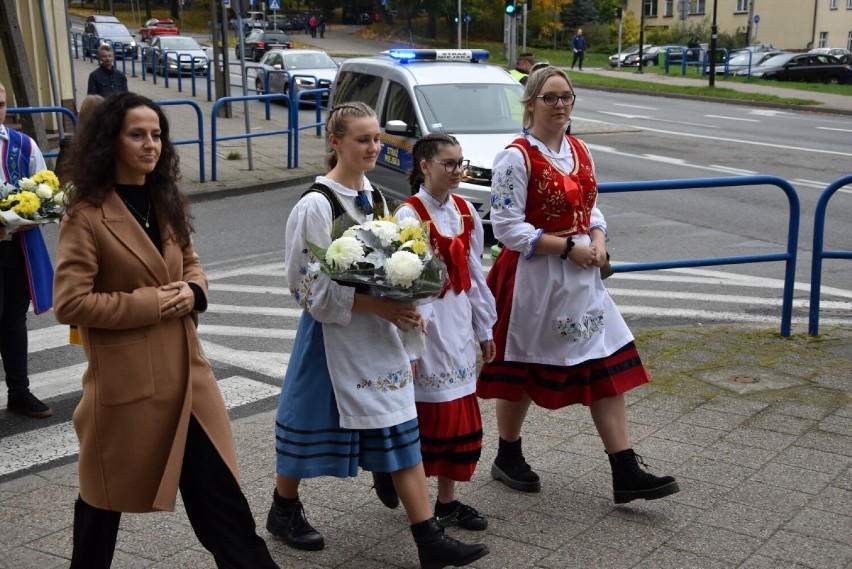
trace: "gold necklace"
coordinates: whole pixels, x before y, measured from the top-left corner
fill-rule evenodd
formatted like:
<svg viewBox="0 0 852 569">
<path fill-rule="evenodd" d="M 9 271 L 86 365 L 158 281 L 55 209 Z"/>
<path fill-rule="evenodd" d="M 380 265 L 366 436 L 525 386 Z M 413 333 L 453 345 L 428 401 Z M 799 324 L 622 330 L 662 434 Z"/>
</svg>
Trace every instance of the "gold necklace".
<svg viewBox="0 0 852 569">
<path fill-rule="evenodd" d="M 146 229 L 150 227 L 149 222 L 149 218 L 151 210 L 151 201 L 149 196 L 148 203 L 148 207 L 146 215 L 143 217 L 133 205 L 122 196 L 121 197 L 122 199 L 131 211 L 133 213 L 143 222 Z"/>
</svg>

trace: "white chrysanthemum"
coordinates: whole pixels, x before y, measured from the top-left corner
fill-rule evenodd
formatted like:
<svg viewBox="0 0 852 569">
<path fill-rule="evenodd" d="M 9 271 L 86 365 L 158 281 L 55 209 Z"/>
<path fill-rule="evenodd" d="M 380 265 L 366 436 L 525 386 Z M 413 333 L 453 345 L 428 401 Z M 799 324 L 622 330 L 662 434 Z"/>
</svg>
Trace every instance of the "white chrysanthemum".
<svg viewBox="0 0 852 569">
<path fill-rule="evenodd" d="M 49 198 L 53 196 L 53 191 L 51 187 L 44 183 L 40 183 L 35 187 L 34 191 L 39 198 L 44 199 Z"/>
<path fill-rule="evenodd" d="M 24 177 L 19 180 L 18 185 L 21 189 L 27 191 L 31 191 L 35 188 L 37 184 L 31 178 Z"/>
<path fill-rule="evenodd" d="M 421 223 L 417 218 L 413 217 L 403 218 L 400 222 L 399 220 L 399 225 L 400 229 L 404 230 L 404 229 L 420 227 Z"/>
<path fill-rule="evenodd" d="M 407 288 L 411 287 L 413 283 L 420 275 L 423 268 L 423 264 L 417 255 L 408 251 L 397 251 L 386 261 L 385 270 L 388 278 L 392 285 Z"/>
<path fill-rule="evenodd" d="M 386 221 L 373 221 L 365 224 L 372 233 L 378 237 L 383 247 L 388 247 L 395 241 L 399 240 L 400 229 L 398 225 L 392 222 Z"/>
<path fill-rule="evenodd" d="M 332 242 L 326 252 L 326 261 L 337 270 L 345 270 L 350 268 L 353 264 L 364 261 L 364 250 L 362 244 L 355 237 L 349 236 L 343 236 Z"/>
<path fill-rule="evenodd" d="M 65 206 L 66 204 L 65 197 L 65 193 L 61 190 L 57 192 L 57 193 L 53 195 L 53 199 L 54 203 L 60 206 Z"/>
</svg>

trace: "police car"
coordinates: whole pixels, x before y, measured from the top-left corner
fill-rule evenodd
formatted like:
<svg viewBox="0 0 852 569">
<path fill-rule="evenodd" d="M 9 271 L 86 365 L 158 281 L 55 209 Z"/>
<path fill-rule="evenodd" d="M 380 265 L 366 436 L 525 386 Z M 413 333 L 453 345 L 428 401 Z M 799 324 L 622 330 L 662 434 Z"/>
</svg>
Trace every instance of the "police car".
<svg viewBox="0 0 852 569">
<path fill-rule="evenodd" d="M 460 141 L 465 159 L 470 159 L 470 166 L 463 174 L 462 182 L 456 193 L 474 204 L 486 224 L 490 205 L 491 168 L 495 155 L 515 138 L 521 130 L 523 88 L 505 69 L 484 62 L 489 54 L 484 50 L 443 50 L 393 49 L 378 56 L 347 59 L 340 66 L 331 94 L 331 107 L 347 102 L 362 101 L 376 110 L 382 132 L 383 145 L 375 170 L 368 175 L 371 183 L 383 191 L 390 200 L 402 202 L 412 194 L 406 177 L 413 166 L 412 148 L 417 139 L 427 134 L 439 132 L 453 135 Z"/>
</svg>

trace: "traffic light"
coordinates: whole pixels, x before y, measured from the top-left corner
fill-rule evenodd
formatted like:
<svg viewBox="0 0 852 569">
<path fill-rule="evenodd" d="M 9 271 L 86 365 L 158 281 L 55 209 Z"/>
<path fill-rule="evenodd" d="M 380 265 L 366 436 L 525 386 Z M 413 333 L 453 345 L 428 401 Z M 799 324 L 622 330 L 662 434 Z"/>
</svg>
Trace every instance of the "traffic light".
<svg viewBox="0 0 852 569">
<path fill-rule="evenodd" d="M 621 8 L 620 6 L 615 9 L 615 18 L 619 20 L 622 19 L 623 11 L 622 6 Z"/>
<path fill-rule="evenodd" d="M 459 18 L 457 14 L 453 19 L 454 23 L 457 24 L 459 23 Z"/>
<path fill-rule="evenodd" d="M 505 0 L 505 13 L 509 15 L 514 15 L 516 11 L 516 5 L 515 0 Z"/>
</svg>

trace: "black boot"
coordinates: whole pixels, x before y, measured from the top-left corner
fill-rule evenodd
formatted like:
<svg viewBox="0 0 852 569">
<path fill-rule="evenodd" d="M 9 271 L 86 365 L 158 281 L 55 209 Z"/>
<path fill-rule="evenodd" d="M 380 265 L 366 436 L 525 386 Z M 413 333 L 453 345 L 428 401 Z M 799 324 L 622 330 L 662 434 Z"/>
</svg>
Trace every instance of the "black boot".
<svg viewBox="0 0 852 569">
<path fill-rule="evenodd" d="M 444 528 L 455 526 L 474 531 L 483 531 L 487 529 L 488 523 L 487 519 L 479 513 L 476 509 L 457 500 L 445 505 L 436 499 L 435 508 L 435 515 L 438 522 Z"/>
<path fill-rule="evenodd" d="M 491 469 L 491 474 L 493 478 L 502 482 L 511 488 L 522 492 L 535 493 L 540 491 L 540 478 L 527 463 L 522 453 L 521 438 L 511 444 L 500 437 L 497 455 Z"/>
<path fill-rule="evenodd" d="M 380 500 L 387 508 L 394 509 L 398 507 L 400 502 L 398 495 L 394 486 L 391 474 L 384 472 L 372 472 L 374 484 L 373 486 Z"/>
<path fill-rule="evenodd" d="M 643 467 L 648 468 L 641 456 L 636 454 L 632 448 L 608 455 L 612 471 L 614 495 L 614 500 L 616 504 L 626 503 L 636 499 L 654 500 L 679 492 L 679 486 L 675 479 L 670 476 L 658 477 L 647 472 Z"/>
<path fill-rule="evenodd" d="M 466 544 L 444 534 L 443 530 L 434 517 L 425 521 L 410 526 L 412 534 L 417 545 L 419 558 L 422 569 L 442 569 L 448 566 L 459 567 L 467 565 L 483 557 L 489 553 L 489 548 L 483 544 Z"/>
<path fill-rule="evenodd" d="M 299 499 L 283 499 L 276 491 L 273 496 L 273 503 L 268 515 L 266 527 L 271 534 L 281 539 L 284 543 L 293 548 L 303 550 L 320 550 L 324 548 L 324 538 L 307 522 L 302 504 Z"/>
</svg>

